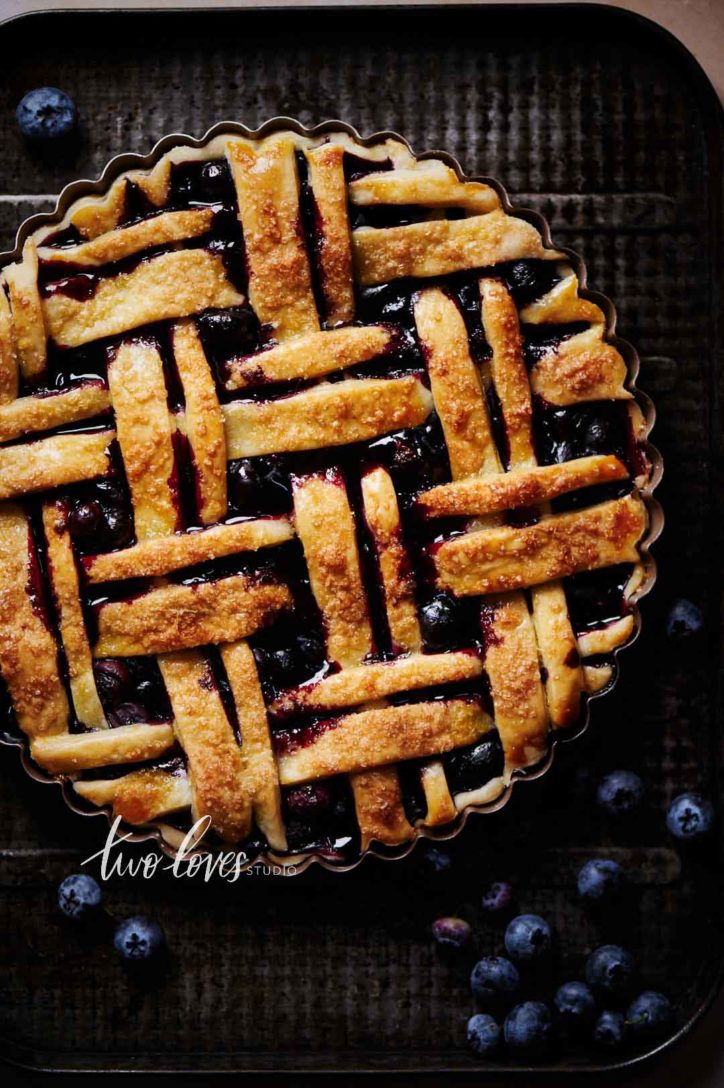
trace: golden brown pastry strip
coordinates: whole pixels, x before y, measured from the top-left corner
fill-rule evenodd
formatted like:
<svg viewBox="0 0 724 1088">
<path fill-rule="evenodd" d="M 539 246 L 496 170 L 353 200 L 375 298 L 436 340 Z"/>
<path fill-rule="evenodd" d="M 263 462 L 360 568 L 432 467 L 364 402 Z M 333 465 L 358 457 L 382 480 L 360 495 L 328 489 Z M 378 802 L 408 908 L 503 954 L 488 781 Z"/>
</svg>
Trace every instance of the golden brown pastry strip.
<svg viewBox="0 0 724 1088">
<path fill-rule="evenodd" d="M 247 836 L 251 826 L 251 804 L 243 756 L 225 709 L 209 661 L 195 649 L 181 652 L 161 655 L 158 661 L 174 714 L 173 729 L 186 755 L 192 798 L 192 816 L 195 821 L 208 816 L 213 829 L 226 841 L 235 842 Z"/>
<path fill-rule="evenodd" d="M 632 395 L 624 386 L 627 376 L 626 363 L 616 348 L 603 340 L 603 327 L 593 327 L 565 340 L 545 353 L 531 368 L 530 381 L 532 391 L 553 405 L 564 406 L 582 402 L 604 400 L 631 400 Z"/>
<path fill-rule="evenodd" d="M 20 728 L 31 737 L 62 733 L 68 728 L 69 708 L 59 670 L 57 646 L 44 617 L 42 600 L 36 598 L 37 562 L 28 518 L 20 508 L 10 504 L 0 506 L 0 624 L 3 634 L 0 644 L 0 671 L 11 696 Z"/>
<path fill-rule="evenodd" d="M 352 367 L 374 358 L 385 351 L 392 339 L 392 331 L 384 325 L 353 326 L 305 334 L 253 355 L 231 360 L 226 364 L 228 375 L 225 385 L 228 390 L 233 391 L 269 382 L 314 378 Z"/>
<path fill-rule="evenodd" d="M 460 182 L 452 169 L 437 160 L 417 162 L 412 168 L 400 168 L 390 171 L 372 172 L 349 183 L 349 200 L 356 205 L 419 205 L 438 208 L 451 207 L 461 207 L 472 213 L 481 214 L 492 211 L 499 207 L 499 199 L 494 190 L 483 183 Z"/>
<path fill-rule="evenodd" d="M 351 244 L 347 205 L 348 193 L 343 164 L 344 150 L 340 145 L 326 144 L 306 152 L 309 180 L 314 200 L 316 221 L 315 228 L 319 233 L 316 248 L 320 285 L 326 308 L 326 319 L 329 326 L 354 319 L 355 307 Z"/>
<path fill-rule="evenodd" d="M 25 444 L 0 448 L 0 499 L 4 499 L 102 477 L 110 471 L 108 448 L 115 435 L 113 431 L 102 431 L 89 434 L 66 434 L 49 437 Z"/>
<path fill-rule="evenodd" d="M 536 525 L 521 527 L 501 526 L 470 533 L 440 544 L 435 556 L 439 584 L 459 595 L 489 594 L 538 584 L 583 571 L 638 560 L 637 544 L 646 528 L 646 510 L 638 496 L 628 496 L 578 511 L 544 518 Z"/>
<path fill-rule="evenodd" d="M 283 136 L 265 141 L 256 148 L 244 140 L 230 140 L 226 147 L 236 189 L 240 221 L 243 229 L 246 257 L 249 269 L 249 296 L 251 304 L 262 325 L 267 326 L 277 341 L 319 329 L 319 320 L 314 299 L 308 258 L 300 230 L 299 185 L 293 140 Z"/>
<path fill-rule="evenodd" d="M 31 754 L 39 765 L 54 773 L 66 773 L 123 763 L 132 763 L 157 758 L 173 746 L 175 739 L 171 724 L 144 724 L 129 725 L 83 733 L 65 733 L 54 736 L 35 736 L 31 744 Z"/>
<path fill-rule="evenodd" d="M 371 767 L 448 752 L 455 748 L 472 744 L 492 727 L 491 719 L 476 701 L 456 699 L 443 702 L 429 702 L 367 710 L 345 716 L 322 731 L 307 745 L 279 754 L 278 762 L 281 785 L 290 785 L 345 772 L 363 771 Z"/>
<path fill-rule="evenodd" d="M 624 479 L 628 476 L 628 470 L 618 458 L 612 455 L 594 455 L 571 461 L 485 476 L 475 476 L 442 485 L 420 494 L 418 504 L 427 515 L 433 517 L 462 516 L 480 516 L 519 508 L 535 506 L 576 489 Z"/>
<path fill-rule="evenodd" d="M 291 605 L 291 595 L 285 586 L 278 584 L 256 584 L 244 575 L 233 575 L 213 582 L 187 585 L 171 584 L 159 587 L 126 601 L 115 601 L 101 606 L 98 615 L 99 636 L 94 648 L 94 657 L 130 656 L 156 654 L 243 638 L 251 634 L 281 609 Z"/>
<path fill-rule="evenodd" d="M 50 394 L 25 396 L 0 404 L 0 442 L 6 442 L 34 432 L 49 430 L 59 426 L 91 418 L 107 411 L 110 406 L 110 395 L 107 387 L 102 382 L 88 382 L 68 390 Z"/>
<path fill-rule="evenodd" d="M 226 420 L 228 453 L 229 458 L 250 457 L 273 453 L 321 448 L 370 439 L 402 428 L 419 426 L 431 412 L 430 394 L 415 376 L 394 379 L 361 379 L 321 385 L 294 395 L 267 402 L 234 402 L 222 406 Z"/>
<path fill-rule="evenodd" d="M 361 286 L 368 286 L 405 277 L 426 278 L 479 267 L 487 267 L 501 262 L 525 258 L 550 259 L 560 255 L 551 250 L 546 250 L 536 229 L 525 221 L 506 215 L 501 209 L 459 220 L 434 220 L 383 229 L 362 227 L 352 232 L 352 239 L 356 279 Z"/>
<path fill-rule="evenodd" d="M 45 265 L 68 263 L 80 267 L 97 267 L 120 260 L 155 247 L 200 236 L 211 228 L 214 214 L 211 208 L 195 208 L 186 210 L 164 212 L 158 215 L 149 217 L 129 226 L 115 229 L 75 246 L 56 249 L 47 247 L 39 249 L 39 256 Z"/>
<path fill-rule="evenodd" d="M 241 522 L 229 522 L 198 531 L 148 539 L 123 550 L 82 558 L 82 566 L 89 582 L 96 583 L 138 577 L 160 576 L 190 566 L 245 551 L 251 551 L 285 542 L 294 537 L 290 521 L 284 517 L 270 517 Z"/>
<path fill-rule="evenodd" d="M 12 318 L 12 331 L 15 353 L 22 373 L 27 380 L 36 379 L 45 371 L 47 360 L 46 328 L 38 284 L 38 260 L 35 242 L 30 238 L 24 245 L 22 260 L 5 268 L 4 275 L 7 284 Z"/>
<path fill-rule="evenodd" d="M 139 263 L 136 268 L 105 279 L 100 277 L 93 293 L 86 300 L 78 300 L 58 289 L 43 300 L 43 311 L 50 338 L 60 347 L 76 347 L 94 340 L 120 334 L 154 322 L 191 315 L 208 308 L 226 308 L 243 304 L 244 298 L 228 280 L 221 257 L 201 249 L 187 249 L 162 254 Z"/>
<path fill-rule="evenodd" d="M 98 806 L 112 805 L 114 815 L 131 824 L 138 825 L 191 806 L 192 797 L 190 784 L 186 774 L 176 774 L 157 768 L 149 768 L 133 772 L 118 778 L 81 780 L 74 783 L 74 790 L 85 799 Z"/>
</svg>

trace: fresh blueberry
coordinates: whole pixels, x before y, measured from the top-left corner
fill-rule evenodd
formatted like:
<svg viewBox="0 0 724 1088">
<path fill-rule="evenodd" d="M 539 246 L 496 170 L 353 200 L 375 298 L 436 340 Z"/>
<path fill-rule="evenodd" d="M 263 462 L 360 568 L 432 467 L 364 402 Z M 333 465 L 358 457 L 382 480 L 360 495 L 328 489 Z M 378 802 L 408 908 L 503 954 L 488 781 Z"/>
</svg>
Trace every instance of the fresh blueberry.
<svg viewBox="0 0 724 1088">
<path fill-rule="evenodd" d="M 590 987 L 581 981 L 572 981 L 561 985 L 554 996 L 554 1004 L 558 1017 L 559 1022 L 564 1032 L 572 1036 L 585 1034 L 592 1024 L 595 1016 L 596 1002 Z"/>
<path fill-rule="evenodd" d="M 675 798 L 672 802 L 667 813 L 666 824 L 669 831 L 679 839 L 690 840 L 706 835 L 711 829 L 714 819 L 714 809 L 711 803 L 700 795 L 693 793 L 683 793 Z"/>
<path fill-rule="evenodd" d="M 659 1038 L 666 1034 L 674 1022 L 674 1010 L 668 998 L 660 992 L 650 990 L 639 994 L 627 1008 L 625 1018 L 626 1026 L 634 1037 L 642 1039 L 652 1039 Z"/>
<path fill-rule="evenodd" d="M 507 1005 L 515 995 L 520 985 L 520 975 L 515 965 L 503 957 L 491 956 L 482 959 L 476 963 L 472 970 L 470 978 L 471 991 L 484 1007 L 495 1008 Z"/>
<path fill-rule="evenodd" d="M 93 669 L 96 686 L 102 700 L 109 706 L 114 706 L 123 701 L 124 696 L 128 693 L 131 680 L 129 668 L 121 659 L 109 658 L 94 662 Z"/>
<path fill-rule="evenodd" d="M 73 874 L 64 879 L 58 889 L 58 906 L 64 916 L 77 922 L 86 921 L 98 912 L 102 899 L 101 889 L 97 881 L 92 877 L 86 874 Z"/>
<path fill-rule="evenodd" d="M 165 937 L 162 928 L 155 920 L 142 916 L 127 919 L 120 923 L 116 929 L 114 937 L 114 946 L 125 962 L 134 963 L 147 962 L 157 957 L 165 946 Z"/>
<path fill-rule="evenodd" d="M 22 135 L 27 139 L 34 142 L 55 141 L 68 137 L 75 130 L 77 122 L 77 112 L 73 100 L 63 91 L 53 87 L 42 87 L 30 91 L 21 99 L 16 109 L 16 119 Z"/>
<path fill-rule="evenodd" d="M 513 888 L 509 883 L 502 881 L 497 881 L 492 883 L 484 893 L 481 902 L 484 910 L 490 912 L 497 912 L 507 909 L 513 901 Z"/>
<path fill-rule="evenodd" d="M 692 602 L 686 599 L 680 599 L 673 604 L 668 616 L 666 626 L 666 632 L 669 639 L 678 642 L 697 634 L 703 629 L 704 621 L 702 611 Z"/>
<path fill-rule="evenodd" d="M 432 873 L 436 875 L 441 875 L 450 871 L 453 866 L 453 860 L 451 856 L 448 852 L 437 846 L 433 845 L 429 845 L 421 851 L 420 858 L 425 867 Z"/>
<path fill-rule="evenodd" d="M 623 1044 L 625 1031 L 625 1022 L 623 1014 L 617 1011 L 605 1010 L 599 1014 L 595 1024 L 593 1036 L 595 1043 L 600 1047 L 611 1050 L 620 1049 Z"/>
<path fill-rule="evenodd" d="M 578 892 L 584 899 L 597 903 L 611 903 L 621 893 L 625 880 L 624 871 L 618 863 L 611 859 L 592 859 L 585 863 L 578 874 L 577 883 Z"/>
<path fill-rule="evenodd" d="M 481 1057 L 486 1057 L 496 1052 L 500 1045 L 502 1032 L 499 1026 L 490 1014 L 477 1013 L 470 1018 L 467 1025 L 467 1040 L 474 1053 Z"/>
<path fill-rule="evenodd" d="M 443 592 L 438 594 L 422 606 L 420 613 L 424 638 L 428 647 L 432 649 L 446 649 L 455 644 L 460 637 L 459 614 L 457 603 L 450 594 Z"/>
<path fill-rule="evenodd" d="M 462 948 L 469 942 L 472 931 L 468 922 L 458 917 L 444 917 L 435 920 L 432 925 L 432 934 L 436 942 L 443 948 L 456 951 Z"/>
<path fill-rule="evenodd" d="M 310 783 L 292 787 L 285 791 L 284 799 L 288 811 L 301 818 L 308 820 L 316 820 L 330 811 L 333 800 L 332 791 L 324 782 L 314 784 Z"/>
<path fill-rule="evenodd" d="M 585 968 L 585 976 L 587 983 L 596 990 L 609 995 L 620 996 L 626 993 L 630 985 L 634 972 L 634 962 L 632 956 L 624 949 L 616 945 L 605 945 L 597 948 L 588 957 Z"/>
<path fill-rule="evenodd" d="M 631 815 L 640 808 L 643 800 L 644 791 L 642 782 L 638 775 L 631 771 L 623 770 L 617 770 L 604 777 L 598 786 L 597 795 L 597 803 L 610 815 L 616 817 L 625 817 Z"/>
<path fill-rule="evenodd" d="M 551 946 L 551 932 L 548 923 L 540 916 L 533 914 L 523 914 L 512 919 L 506 929 L 504 939 L 505 947 L 512 958 L 519 962 L 526 962 L 535 960 L 548 952 Z"/>
<path fill-rule="evenodd" d="M 546 1005 L 539 1001 L 527 1001 L 515 1006 L 506 1018 L 504 1025 L 504 1039 L 511 1053 L 524 1057 L 539 1057 L 545 1054 L 551 1043 L 553 1032 L 551 1014 Z"/>
</svg>

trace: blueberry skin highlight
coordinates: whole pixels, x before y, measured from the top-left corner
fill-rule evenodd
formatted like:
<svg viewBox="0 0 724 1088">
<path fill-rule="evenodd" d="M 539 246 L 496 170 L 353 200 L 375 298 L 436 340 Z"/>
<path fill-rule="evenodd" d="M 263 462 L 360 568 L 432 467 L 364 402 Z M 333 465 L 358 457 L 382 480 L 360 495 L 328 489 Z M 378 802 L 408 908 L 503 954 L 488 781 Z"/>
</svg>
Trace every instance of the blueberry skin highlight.
<svg viewBox="0 0 724 1088">
<path fill-rule="evenodd" d="M 634 960 L 628 951 L 617 945 L 605 945 L 597 948 L 588 957 L 585 967 L 585 980 L 593 989 L 610 996 L 623 996 L 629 988 L 634 974 Z"/>
<path fill-rule="evenodd" d="M 504 881 L 497 881 L 492 883 L 482 897 L 481 902 L 482 907 L 485 911 L 494 912 L 505 910 L 511 903 L 513 899 L 513 889 L 511 885 Z"/>
<path fill-rule="evenodd" d="M 157 958 L 165 947 L 165 938 L 164 933 L 159 923 L 152 919 L 142 916 L 138 916 L 124 920 L 118 926 L 114 935 L 114 947 L 124 961 L 131 964 L 147 963 Z"/>
<path fill-rule="evenodd" d="M 580 1036 L 586 1034 L 592 1025 L 595 1017 L 596 1005 L 594 994 L 588 985 L 579 981 L 571 981 L 560 986 L 554 997 L 554 1005 L 557 1015 L 558 1022 L 564 1033 L 573 1036 Z"/>
<path fill-rule="evenodd" d="M 694 840 L 707 834 L 712 828 L 714 820 L 714 809 L 711 803 L 700 795 L 695 793 L 683 793 L 675 798 L 670 805 L 666 818 L 666 825 L 669 831 L 677 838 L 684 840 Z"/>
<path fill-rule="evenodd" d="M 552 1016 L 546 1005 L 539 1001 L 528 1001 L 514 1007 L 504 1022 L 504 1038 L 507 1046 L 511 1053 L 523 1057 L 542 1057 L 550 1047 L 553 1034 Z"/>
<path fill-rule="evenodd" d="M 59 886 L 58 891 L 58 907 L 63 915 L 75 922 L 83 922 L 87 921 L 98 913 L 102 900 L 102 892 L 99 884 L 94 878 L 86 874 L 74 874 L 65 878 Z"/>
<path fill-rule="evenodd" d="M 611 859 L 591 859 L 581 868 L 577 880 L 577 887 L 580 896 L 592 903 L 610 903 L 618 897 L 623 889 L 625 882 L 624 872 L 621 866 Z"/>
<path fill-rule="evenodd" d="M 524 914 L 513 918 L 506 928 L 504 940 L 506 949 L 511 957 L 518 962 L 531 962 L 546 954 L 551 948 L 551 932 L 548 924 L 540 915 L 530 914 Z"/>
<path fill-rule="evenodd" d="M 633 1038 L 644 1040 L 651 1040 L 663 1037 L 673 1025 L 674 1019 L 674 1010 L 668 998 L 662 993 L 650 990 L 639 994 L 628 1007 L 625 1015 L 626 1026 Z"/>
<path fill-rule="evenodd" d="M 624 1015 L 619 1011 L 603 1010 L 596 1021 L 593 1034 L 594 1042 L 599 1046 L 608 1050 L 617 1050 L 622 1047 L 625 1037 L 625 1022 Z"/>
<path fill-rule="evenodd" d="M 469 942 L 472 930 L 468 922 L 458 917 L 443 917 L 434 921 L 431 928 L 434 939 L 441 947 L 452 951 L 456 951 L 462 948 Z"/>
<path fill-rule="evenodd" d="M 502 1036 L 501 1028 L 490 1014 L 479 1013 L 474 1015 L 468 1020 L 467 1029 L 467 1040 L 472 1050 L 480 1057 L 486 1057 L 496 1052 L 500 1047 Z"/>
<path fill-rule="evenodd" d="M 639 776 L 632 771 L 622 770 L 617 770 L 604 777 L 599 784 L 597 792 L 597 803 L 610 815 L 617 818 L 628 817 L 639 809 L 643 801 L 644 791 L 642 782 Z"/>
<path fill-rule="evenodd" d="M 482 959 L 473 967 L 470 978 L 470 985 L 473 994 L 485 1008 L 498 1008 L 510 1003 L 518 991 L 520 984 L 520 975 L 515 965 L 503 957 L 491 956 Z"/>
<path fill-rule="evenodd" d="M 16 119 L 20 130 L 24 138 L 35 143 L 58 141 L 71 135 L 75 130 L 77 123 L 77 113 L 75 104 L 68 94 L 55 87 L 40 87 L 32 90 L 25 94 L 16 107 Z"/>
</svg>

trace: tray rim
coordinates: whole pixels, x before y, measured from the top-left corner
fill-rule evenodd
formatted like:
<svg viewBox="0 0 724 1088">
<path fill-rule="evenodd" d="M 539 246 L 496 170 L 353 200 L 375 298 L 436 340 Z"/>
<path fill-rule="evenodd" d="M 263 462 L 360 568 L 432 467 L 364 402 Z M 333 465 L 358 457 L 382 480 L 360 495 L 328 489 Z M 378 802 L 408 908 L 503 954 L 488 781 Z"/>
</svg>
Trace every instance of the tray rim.
<svg viewBox="0 0 724 1088">
<path fill-rule="evenodd" d="M 706 150 L 707 160 L 714 166 L 713 175 L 719 182 L 719 200 L 711 203 L 710 214 L 716 229 L 709 232 L 710 257 L 717 252 L 715 243 L 722 237 L 722 186 L 724 179 L 722 160 L 724 133 L 724 106 L 701 64 L 689 49 L 669 30 L 645 15 L 605 3 L 563 3 L 552 1 L 536 4 L 522 3 L 485 4 L 459 3 L 443 7 L 446 12 L 486 9 L 502 16 L 525 9 L 541 16 L 566 8 L 578 14 L 592 13 L 635 26 L 658 39 L 659 47 L 670 51 L 682 69 L 687 69 L 692 83 L 692 95 L 705 118 Z M 349 1065 L 343 1068 L 312 1069 L 304 1070 L 306 1076 L 353 1075 L 372 1075 L 391 1079 L 417 1073 L 457 1074 L 464 1078 L 484 1074 L 491 1079 L 552 1074 L 567 1075 L 593 1074 L 625 1070 L 648 1062 L 684 1039 L 712 1005 L 724 981 L 724 956 L 720 961 L 709 992 L 686 1021 L 672 1035 L 643 1052 L 611 1062 L 561 1065 L 543 1064 L 531 1065 L 519 1064 L 488 1066 L 476 1063 L 467 1068 L 443 1063 L 434 1067 L 408 1062 L 393 1068 Z M 260 16 L 277 11 L 299 15 L 331 12 L 335 17 L 354 16 L 362 11 L 377 12 L 387 10 L 399 13 L 418 10 L 430 15 L 443 6 L 440 2 L 401 4 L 393 2 L 371 5 L 362 2 L 341 6 L 332 1 L 316 5 L 299 4 L 291 8 L 280 2 L 257 8 L 244 8 L 227 4 L 206 8 L 196 6 L 159 8 L 150 6 L 139 7 L 43 8 L 14 14 L 0 20 L 0 31 L 21 22 L 43 22 L 48 17 L 64 21 L 66 17 L 133 16 L 170 17 L 176 15 L 191 19 L 195 16 L 227 17 L 244 13 Z M 233 1075 L 234 1069 L 210 1069 L 200 1064 L 196 1068 L 135 1066 L 128 1058 L 109 1068 L 113 1055 L 107 1055 L 103 1065 L 50 1063 L 51 1054 L 32 1049 L 0 1035 L 0 1060 L 16 1068 L 35 1072 L 90 1073 L 180 1074 L 212 1076 Z M 633 351 L 633 362 L 627 361 L 629 375 L 635 387 L 638 357 L 635 349 L 615 335 L 615 307 L 609 298 L 586 288 L 585 265 L 579 254 L 560 246 L 568 254 L 579 277 L 583 296 L 590 297 L 606 307 L 607 333 L 620 347 L 623 343 Z M 147 156 L 126 152 L 109 160 L 98 179 L 79 179 L 64 186 L 59 197 L 78 184 L 98 184 L 113 176 L 108 168 L 120 158 L 148 159 L 157 154 L 160 143 L 168 143 L 172 136 L 199 146 L 208 136 L 197 139 L 180 134 L 170 134 L 160 139 Z M 500 193 L 507 210 L 535 220 L 547 245 L 551 244 L 548 223 L 541 214 L 511 205 L 506 191 L 497 179 L 486 178 Z M 721 282 L 711 284 L 712 329 L 716 346 L 720 344 L 723 320 L 721 292 Z M 236 1069 L 237 1073 L 256 1076 L 293 1076 L 296 1070 L 287 1066 L 256 1067 L 252 1064 Z M 311 126 L 312 131 L 337 127 L 350 130 L 366 144 L 384 135 L 392 135 L 406 143 L 405 138 L 387 131 L 361 138 L 352 125 L 332 120 Z M 712 420 L 716 418 L 718 405 L 716 394 L 709 404 L 709 443 L 715 468 L 716 438 Z M 431 149 L 419 153 L 418 157 L 445 156 L 466 180 L 477 180 L 477 176 L 466 176 L 453 155 Z M 724 676 L 718 667 L 716 718 L 721 719 L 723 715 Z M 714 347 L 710 367 L 716 379 L 718 352 Z M 274 117 L 258 127 L 265 130 L 271 122 L 290 121 L 294 119 Z M 18 232 L 18 238 L 28 222 L 39 219 L 34 215 L 24 220 Z M 630 646 L 639 633 L 640 621 L 639 617 L 634 637 L 620 649 Z M 208 131 L 220 131 L 229 122 L 219 122 Z M 652 538 L 650 532 L 644 539 L 648 545 L 659 535 L 657 531 Z M 40 1063 L 28 1060 L 30 1053 L 42 1058 Z M 653 466 L 651 491 L 658 483 Z M 539 773 L 544 773 L 551 761 L 549 755 Z M 571 735 L 572 740 L 587 727 L 587 723 Z M 293 126 L 308 131 L 309 127 L 294 121 Z M 511 796 L 509 786 L 502 798 Z M 1 254 L 7 259 L 13 250 Z M 647 429 L 647 435 L 653 425 L 653 419 Z M 54 213 L 37 213 L 41 217 Z M 720 636 L 720 653 L 724 642 Z M 724 538 L 724 528 L 718 535 Z"/>
</svg>

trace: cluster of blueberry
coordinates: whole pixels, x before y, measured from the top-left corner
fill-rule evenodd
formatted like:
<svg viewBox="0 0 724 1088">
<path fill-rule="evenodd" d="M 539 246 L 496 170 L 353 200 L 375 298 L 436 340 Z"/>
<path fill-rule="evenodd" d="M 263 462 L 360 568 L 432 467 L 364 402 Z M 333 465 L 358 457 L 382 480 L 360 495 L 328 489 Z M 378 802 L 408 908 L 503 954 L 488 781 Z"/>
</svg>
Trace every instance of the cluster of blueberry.
<svg viewBox="0 0 724 1088">
<path fill-rule="evenodd" d="M 115 928 L 113 940 L 115 949 L 126 964 L 141 966 L 159 962 L 166 948 L 165 936 L 162 928 L 156 920 L 143 916 L 137 916 L 122 920 Z M 88 874 L 73 874 L 64 879 L 58 889 L 58 906 L 62 915 L 72 923 L 88 925 L 98 920 L 102 913 L 102 891 L 97 881 Z"/>
<path fill-rule="evenodd" d="M 642 1042 L 663 1038 L 674 1024 L 674 1009 L 667 996 L 655 990 L 645 990 L 630 1000 L 636 969 L 631 953 L 617 944 L 604 944 L 594 949 L 586 959 L 582 980 L 565 981 L 555 992 L 551 1006 L 537 999 L 515 1003 L 528 981 L 541 982 L 536 969 L 551 963 L 552 935 L 548 922 L 537 914 L 519 914 L 508 922 L 503 939 L 506 955 L 490 955 L 479 960 L 472 969 L 469 983 L 479 1009 L 467 1022 L 467 1039 L 473 1052 L 482 1058 L 497 1054 L 504 1045 L 507 1052 L 518 1059 L 541 1058 L 556 1044 L 591 1041 L 610 1052 L 620 1049 L 627 1041 Z M 629 882 L 623 867 L 613 859 L 595 858 L 586 862 L 577 875 L 577 889 L 582 900 L 592 907 L 607 910 L 621 898 Z M 622 769 L 603 777 L 597 789 L 597 803 L 608 815 L 619 819 L 637 814 L 644 797 L 644 786 L 637 773 Z M 714 807 L 700 795 L 685 792 L 673 799 L 666 816 L 666 827 L 677 839 L 693 841 L 712 830 Z M 432 935 L 441 948 L 457 952 L 469 946 L 473 935 L 471 925 L 461 917 L 438 918 L 432 925 Z M 481 898 L 484 911 L 503 913 L 514 905 L 514 889 L 506 881 L 493 882 Z M 439 868 L 445 869 L 443 854 L 435 848 Z"/>
</svg>

